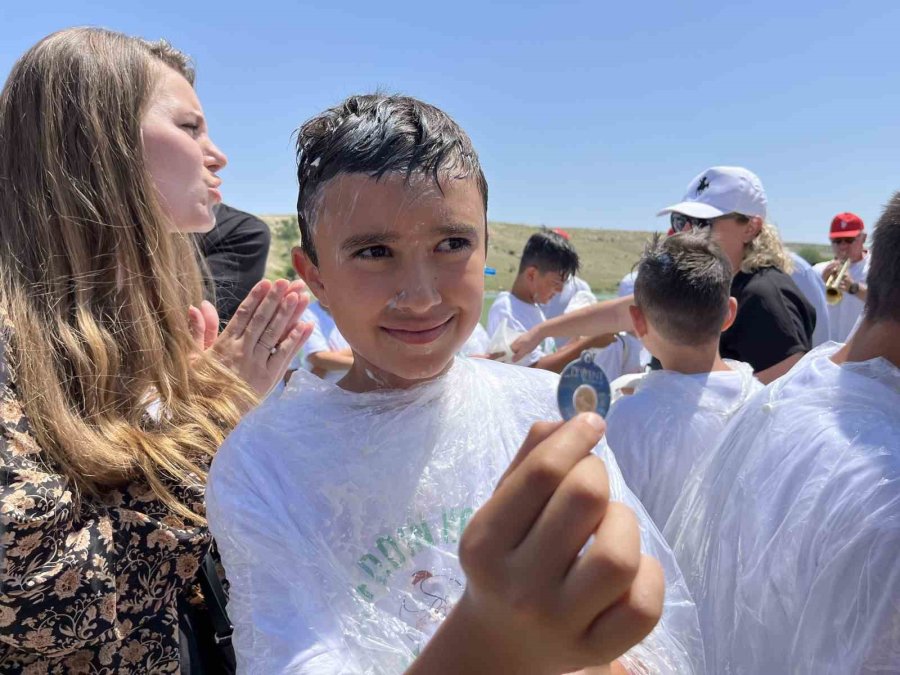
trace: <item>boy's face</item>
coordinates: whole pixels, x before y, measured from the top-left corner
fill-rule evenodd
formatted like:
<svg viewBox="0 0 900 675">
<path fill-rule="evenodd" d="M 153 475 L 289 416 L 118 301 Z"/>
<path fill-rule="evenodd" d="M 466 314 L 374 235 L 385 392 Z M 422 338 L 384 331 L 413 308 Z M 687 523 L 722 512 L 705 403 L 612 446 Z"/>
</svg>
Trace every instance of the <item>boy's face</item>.
<svg viewBox="0 0 900 675">
<path fill-rule="evenodd" d="M 294 265 L 316 295 L 328 306 L 341 333 L 354 349 L 354 366 L 341 386 L 351 390 L 364 391 L 381 387 L 404 387 L 442 374 L 471 333 L 481 314 L 485 257 L 485 214 L 481 195 L 473 180 L 444 180 L 443 193 L 431 178 L 413 176 L 409 183 L 404 175 L 388 175 L 379 180 L 359 174 L 342 174 L 323 186 L 313 234 L 320 264 L 314 266 L 298 248 L 294 250 Z"/>
<path fill-rule="evenodd" d="M 541 272 L 535 267 L 529 267 L 529 278 L 534 302 L 538 304 L 544 304 L 548 302 L 556 295 L 561 292 L 566 280 L 563 274 L 557 271 Z"/>
</svg>

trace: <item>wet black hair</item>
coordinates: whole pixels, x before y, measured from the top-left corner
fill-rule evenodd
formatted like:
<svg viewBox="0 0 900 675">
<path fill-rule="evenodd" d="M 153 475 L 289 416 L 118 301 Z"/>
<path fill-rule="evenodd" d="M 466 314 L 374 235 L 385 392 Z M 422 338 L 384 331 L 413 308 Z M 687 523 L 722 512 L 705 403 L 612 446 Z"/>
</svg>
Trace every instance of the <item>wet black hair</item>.
<svg viewBox="0 0 900 675">
<path fill-rule="evenodd" d="M 564 281 L 576 274 L 580 267 L 580 261 L 577 252 L 569 240 L 557 233 L 550 230 L 544 229 L 532 235 L 526 243 L 520 261 L 518 273 L 522 273 L 529 267 L 536 267 L 541 273 L 558 272 L 562 275 Z"/>
<path fill-rule="evenodd" d="M 732 277 L 732 267 L 727 257 L 706 231 L 677 234 L 668 238 L 656 234 L 646 247 L 638 264 L 634 291 L 635 303 L 644 313 L 646 318 L 665 339 L 684 345 L 706 343 L 719 337 L 723 323 L 727 315 Z"/>
<path fill-rule="evenodd" d="M 387 174 L 405 174 L 408 181 L 413 175 L 431 176 L 440 189 L 440 179 L 474 179 L 487 212 L 488 188 L 478 157 L 468 136 L 452 118 L 436 107 L 411 97 L 376 93 L 352 96 L 304 123 L 297 133 L 296 153 L 299 188 L 297 206 L 302 249 L 314 265 L 319 263 L 312 236 L 321 189 L 331 179 L 342 174 L 361 174 L 377 179 Z"/>
</svg>

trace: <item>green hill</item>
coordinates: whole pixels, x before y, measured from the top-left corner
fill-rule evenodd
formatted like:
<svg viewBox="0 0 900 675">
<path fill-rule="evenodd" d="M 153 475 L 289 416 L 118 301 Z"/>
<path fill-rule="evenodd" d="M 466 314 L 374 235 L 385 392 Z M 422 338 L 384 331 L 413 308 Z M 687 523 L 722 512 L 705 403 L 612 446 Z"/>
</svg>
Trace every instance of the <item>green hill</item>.
<svg viewBox="0 0 900 675">
<path fill-rule="evenodd" d="M 579 275 L 589 283 L 594 291 L 600 294 L 614 293 L 620 279 L 631 270 L 651 232 L 578 228 L 567 229 L 582 261 L 582 270 Z M 521 251 L 529 236 L 540 229 L 535 226 L 496 222 L 489 222 L 489 246 L 487 264 L 497 270 L 496 276 L 485 276 L 485 285 L 487 292 L 509 289 L 515 276 Z M 295 277 L 290 260 L 290 248 L 298 243 L 299 233 L 296 216 L 286 215 L 260 216 L 272 228 L 272 243 L 267 269 L 267 278 Z M 827 246 L 803 244 L 788 246 L 808 259 L 825 259 L 829 250 Z"/>
</svg>

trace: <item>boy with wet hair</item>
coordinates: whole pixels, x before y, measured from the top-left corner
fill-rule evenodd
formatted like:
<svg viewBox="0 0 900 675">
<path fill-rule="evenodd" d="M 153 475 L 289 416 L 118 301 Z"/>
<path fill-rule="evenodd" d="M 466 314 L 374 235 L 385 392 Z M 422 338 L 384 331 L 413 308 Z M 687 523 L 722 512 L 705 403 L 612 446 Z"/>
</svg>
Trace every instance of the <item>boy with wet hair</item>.
<svg viewBox="0 0 900 675">
<path fill-rule="evenodd" d="M 626 480 L 658 526 L 663 528 L 696 459 L 711 449 L 730 418 L 762 385 L 754 378 L 751 366 L 719 357 L 719 335 L 731 325 L 736 312 L 736 300 L 730 296 L 732 273 L 728 259 L 707 234 L 681 234 L 666 238 L 653 237 L 638 264 L 631 314 L 637 336 L 661 363 L 663 368 L 644 375 L 633 395 L 620 398 L 609 411 L 607 439 L 621 467 Z"/>
<path fill-rule="evenodd" d="M 490 309 L 488 317 L 488 332 L 493 338 L 499 330 L 509 331 L 513 334 L 523 333 L 546 320 L 541 305 L 547 303 L 561 291 L 568 280 L 576 274 L 580 266 L 578 255 L 571 243 L 565 237 L 547 228 L 531 235 L 526 243 L 520 261 L 518 272 L 510 291 L 499 293 Z M 594 346 L 596 341 L 584 339 L 576 339 L 558 350 L 554 338 L 548 338 L 517 364 L 560 372 L 565 365 L 578 357 L 582 350 Z"/>
<path fill-rule="evenodd" d="M 303 242 L 293 253 L 295 266 L 317 297 L 326 303 L 355 356 L 349 373 L 335 385 L 298 370 L 281 396 L 267 401 L 248 417 L 217 453 L 209 482 L 208 513 L 231 582 L 230 609 L 239 664 L 248 673 L 397 673 L 568 672 L 613 661 L 650 629 L 651 606 L 659 600 L 660 568 L 640 550 L 660 558 L 665 569 L 667 604 L 658 627 L 620 662 L 665 672 L 694 672 L 699 639 L 695 614 L 667 546 L 625 484 L 601 437 L 602 419 L 590 413 L 559 425 L 555 404 L 556 377 L 550 373 L 454 356 L 480 317 L 486 247 L 487 186 L 469 138 L 444 112 L 410 97 L 357 95 L 307 122 L 298 133 L 299 214 Z"/>
<path fill-rule="evenodd" d="M 897 599 L 900 595 L 900 449 L 900 339 L 900 192 L 893 197 L 875 228 L 863 321 L 847 344 L 825 343 L 805 356 L 792 370 L 751 400 L 734 418 L 715 449 L 698 463 L 666 526 L 666 534 L 676 550 L 700 610 L 708 672 L 751 673 L 789 672 L 804 675 L 896 672 L 900 657 Z"/>
</svg>

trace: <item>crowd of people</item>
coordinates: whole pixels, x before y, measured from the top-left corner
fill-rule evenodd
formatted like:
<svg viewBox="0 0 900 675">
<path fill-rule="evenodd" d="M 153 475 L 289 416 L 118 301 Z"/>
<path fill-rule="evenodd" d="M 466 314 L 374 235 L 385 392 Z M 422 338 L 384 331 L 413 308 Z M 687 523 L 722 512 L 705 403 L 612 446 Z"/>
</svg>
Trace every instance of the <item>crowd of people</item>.
<svg viewBox="0 0 900 675">
<path fill-rule="evenodd" d="M 512 288 L 497 297 L 482 327 L 489 185 L 469 136 L 445 112 L 414 97 L 356 94 L 304 122 L 297 132 L 298 225 L 294 281 L 263 279 L 270 236 L 264 222 L 222 203 L 219 173 L 228 160 L 210 139 L 189 58 L 170 45 L 94 28 L 75 28 L 46 36 L 15 63 L 0 99 L 0 673 L 403 673 L 416 674 L 900 673 L 900 264 L 900 192 L 891 199 L 873 230 L 871 250 L 861 218 L 840 213 L 829 226 L 834 259 L 811 268 L 786 250 L 773 223 L 762 181 L 746 168 L 717 166 L 695 176 L 681 201 L 664 209 L 669 233 L 652 237 L 615 299 L 599 302 L 578 273 L 584 264 L 564 230 L 540 231 L 527 240 Z M 557 372 L 586 353 L 611 379 L 614 402 L 605 419 L 590 411 L 560 420 Z"/>
</svg>

